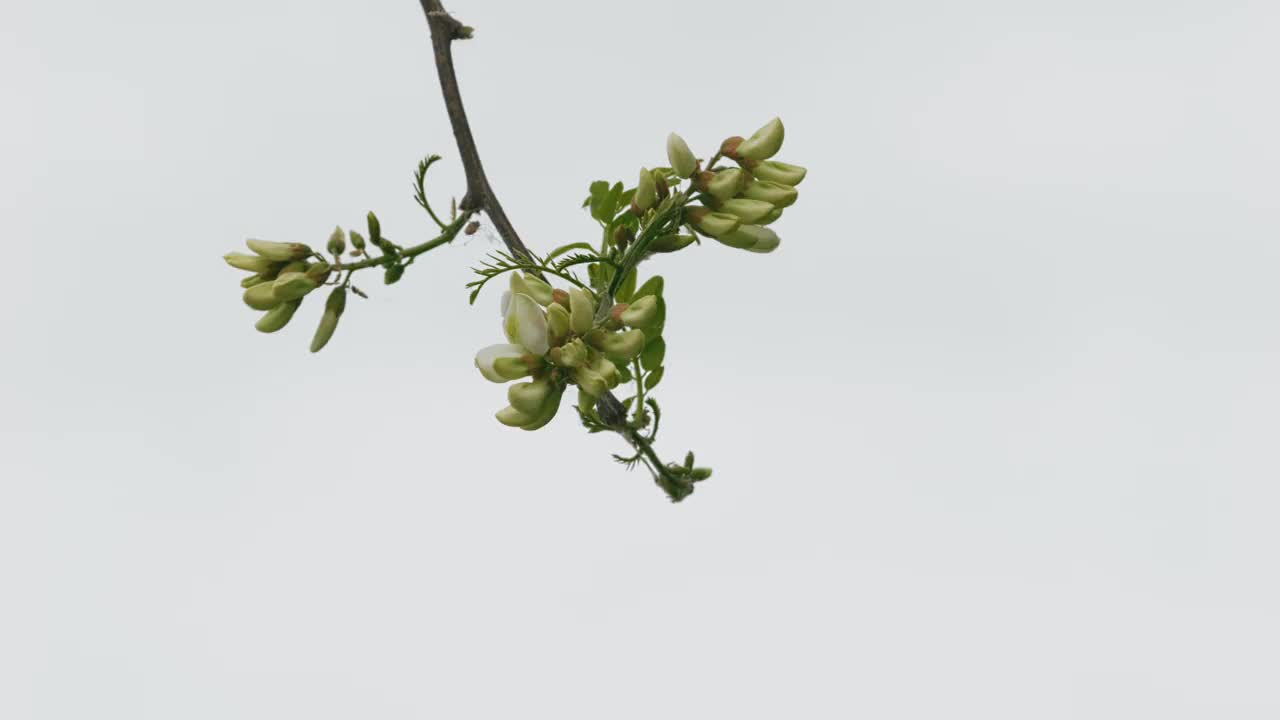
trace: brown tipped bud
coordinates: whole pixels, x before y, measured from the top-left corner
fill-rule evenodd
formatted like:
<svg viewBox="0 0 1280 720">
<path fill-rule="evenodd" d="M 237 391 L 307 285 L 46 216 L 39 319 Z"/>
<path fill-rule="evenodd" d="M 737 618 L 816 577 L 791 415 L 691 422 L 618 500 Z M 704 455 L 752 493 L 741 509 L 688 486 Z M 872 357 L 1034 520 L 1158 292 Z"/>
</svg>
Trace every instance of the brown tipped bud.
<svg viewBox="0 0 1280 720">
<path fill-rule="evenodd" d="M 669 196 L 669 187 L 664 175 L 658 173 L 654 173 L 654 180 L 656 188 L 657 196 L 660 200 L 665 199 Z"/>
<path fill-rule="evenodd" d="M 610 310 L 609 317 L 612 322 L 618 326 L 621 326 L 623 313 L 625 313 L 629 305 L 626 303 L 617 303 Z"/>
<path fill-rule="evenodd" d="M 615 231 L 613 235 L 613 242 L 619 251 L 624 251 L 635 238 L 633 231 L 628 226 L 619 226 Z"/>
<path fill-rule="evenodd" d="M 675 252 L 682 249 L 695 242 L 695 237 L 691 235 L 667 235 L 655 240 L 650 246 L 650 251 L 658 253 L 666 253 Z"/>
<path fill-rule="evenodd" d="M 557 288 L 552 291 L 552 302 L 562 306 L 566 309 L 570 309 L 570 297 L 568 291 Z"/>
<path fill-rule="evenodd" d="M 734 159 L 738 158 L 738 147 L 745 140 L 740 136 L 733 136 L 723 141 L 719 152 L 724 156 Z"/>
</svg>

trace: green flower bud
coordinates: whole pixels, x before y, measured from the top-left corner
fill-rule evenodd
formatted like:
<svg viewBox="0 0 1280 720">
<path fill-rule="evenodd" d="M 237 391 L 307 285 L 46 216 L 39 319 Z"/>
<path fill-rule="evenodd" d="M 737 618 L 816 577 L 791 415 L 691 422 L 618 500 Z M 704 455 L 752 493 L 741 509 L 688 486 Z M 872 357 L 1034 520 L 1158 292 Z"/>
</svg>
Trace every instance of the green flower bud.
<svg viewBox="0 0 1280 720">
<path fill-rule="evenodd" d="M 670 165 L 677 176 L 683 178 L 688 178 L 694 173 L 697 167 L 697 160 L 687 144 L 679 135 L 673 132 L 668 136 L 666 149 Z"/>
<path fill-rule="evenodd" d="M 553 347 L 547 355 L 554 365 L 570 368 L 580 367 L 586 364 L 588 357 L 588 349 L 581 339 L 576 339 L 559 347 Z"/>
<path fill-rule="evenodd" d="M 367 215 L 367 223 L 369 239 L 376 245 L 381 245 L 382 239 L 380 228 L 380 223 L 374 212 L 369 211 Z"/>
<path fill-rule="evenodd" d="M 277 300 L 284 302 L 300 299 L 317 287 L 318 283 L 303 273 L 291 272 L 282 274 L 272 283 L 272 293 Z"/>
<path fill-rule="evenodd" d="M 557 415 L 560 405 L 563 392 L 563 387 L 557 387 L 552 389 L 551 393 L 544 401 L 537 414 L 531 422 L 520 426 L 523 430 L 530 431 L 534 431 L 543 427 L 547 424 Z"/>
<path fill-rule="evenodd" d="M 346 235 L 341 227 L 336 227 L 328 241 L 327 248 L 330 253 L 336 256 L 342 254 L 345 249 L 345 239 Z"/>
<path fill-rule="evenodd" d="M 533 381 L 518 383 L 508 387 L 508 399 L 511 406 L 517 410 L 529 416 L 536 416 L 552 392 L 552 385 L 549 379 L 544 377 Z"/>
<path fill-rule="evenodd" d="M 502 424 L 511 427 L 520 427 L 531 423 L 535 418 L 508 405 L 495 414 L 495 418 Z"/>
<path fill-rule="evenodd" d="M 695 236 L 689 235 L 676 235 L 666 235 L 653 241 L 650 246 L 650 251 L 658 253 L 669 253 L 678 251 L 695 242 Z"/>
<path fill-rule="evenodd" d="M 756 223 L 757 225 L 766 226 L 771 224 L 783 216 L 783 209 L 777 208 L 764 218 Z"/>
<path fill-rule="evenodd" d="M 337 327 L 338 321 L 345 309 L 346 299 L 346 289 L 342 287 L 335 287 L 331 292 L 326 302 L 325 308 L 310 347 L 311 353 L 316 353 L 328 343 Z"/>
<path fill-rule="evenodd" d="M 750 160 L 764 161 L 776 154 L 782 146 L 784 137 L 784 128 L 780 119 L 775 117 L 754 133 L 751 137 L 740 143 L 736 149 L 736 155 Z"/>
<path fill-rule="evenodd" d="M 686 207 L 685 214 L 687 221 L 700 231 L 712 237 L 720 237 L 736 230 L 740 224 L 738 217 L 723 212 L 713 212 L 706 208 L 700 207 Z"/>
<path fill-rule="evenodd" d="M 530 364 L 524 357 L 519 358 L 507 357 L 499 357 L 492 362 L 493 369 L 496 374 L 508 381 L 531 375 L 532 371 Z"/>
<path fill-rule="evenodd" d="M 523 278 L 524 292 L 534 299 L 537 303 L 543 306 L 547 306 L 551 304 L 553 300 L 553 289 L 549 284 L 542 280 L 526 273 Z M 513 277 L 517 274 L 512 272 Z"/>
<path fill-rule="evenodd" d="M 556 344 L 570 333 L 571 319 L 570 312 L 561 305 L 552 302 L 547 309 L 548 333 L 553 345 Z"/>
<path fill-rule="evenodd" d="M 738 159 L 738 148 L 745 139 L 739 136 L 731 136 L 723 141 L 720 150 L 720 154 L 731 159 Z"/>
<path fill-rule="evenodd" d="M 619 383 L 620 377 L 619 371 L 615 364 L 603 356 L 598 356 L 591 366 L 591 370 L 595 372 L 604 379 L 609 388 L 613 388 Z"/>
<path fill-rule="evenodd" d="M 249 288 L 243 293 L 243 299 L 246 305 L 256 310 L 269 310 L 279 305 L 281 301 L 274 296 L 273 289 L 273 283 L 262 283 Z"/>
<path fill-rule="evenodd" d="M 265 283 L 270 282 L 272 278 L 268 278 L 261 274 L 255 274 L 246 277 L 241 280 L 240 284 L 242 288 L 248 288 Z"/>
<path fill-rule="evenodd" d="M 641 212 L 646 211 L 654 206 L 657 201 L 657 194 L 656 185 L 652 174 L 646 167 L 640 170 L 638 183 L 634 198 L 632 203 L 634 208 Z"/>
<path fill-rule="evenodd" d="M 574 288 L 569 291 L 570 300 L 571 328 L 577 335 L 584 335 L 592 328 L 594 316 L 593 304 L 586 292 L 578 288 Z"/>
<path fill-rule="evenodd" d="M 305 275 L 314 281 L 318 284 L 323 284 L 328 278 L 331 272 L 331 266 L 326 262 L 321 261 L 307 268 Z"/>
<path fill-rule="evenodd" d="M 255 273 L 264 273 L 268 272 L 277 265 L 276 261 L 260 255 L 253 255 L 235 252 L 224 254 L 223 257 L 227 264 L 235 268 Z"/>
<path fill-rule="evenodd" d="M 300 299 L 282 303 L 267 311 L 258 321 L 255 326 L 257 330 L 266 333 L 273 333 L 287 325 L 301 303 Z"/>
<path fill-rule="evenodd" d="M 598 397 L 608 391 L 609 387 L 607 381 L 598 373 L 593 370 L 584 367 L 576 368 L 574 376 L 575 381 L 578 385 L 582 392 L 595 397 Z"/>
<path fill-rule="evenodd" d="M 642 351 L 645 343 L 645 337 L 643 331 L 636 329 L 618 333 L 604 333 L 594 334 L 588 341 L 612 358 L 624 361 L 632 359 Z"/>
<path fill-rule="evenodd" d="M 579 387 L 578 398 L 578 402 L 577 406 L 580 412 L 588 416 L 594 416 L 597 397 L 591 395 Z"/>
<path fill-rule="evenodd" d="M 694 468 L 690 471 L 689 476 L 692 481 L 696 482 L 705 480 L 711 477 L 712 473 L 712 468 L 698 467 L 700 468 Z"/>
<path fill-rule="evenodd" d="M 284 265 L 277 274 L 277 277 L 282 274 L 291 273 L 304 273 L 311 265 L 305 261 L 295 261 Z"/>
<path fill-rule="evenodd" d="M 352 247 L 357 250 L 364 250 L 366 243 L 364 236 L 354 230 L 350 230 L 348 236 Z"/>
<path fill-rule="evenodd" d="M 246 240 L 247 246 L 257 254 L 272 261 L 285 262 L 306 258 L 312 254 L 311 248 L 304 244 L 298 243 L 287 243 L 275 242 L 253 239 Z"/>
<path fill-rule="evenodd" d="M 763 180 L 756 180 L 748 185 L 744 193 L 745 198 L 767 202 L 779 209 L 788 207 L 794 203 L 798 197 L 798 193 L 794 187 L 779 183 Z"/>
<path fill-rule="evenodd" d="M 639 299 L 629 305 L 620 315 L 620 320 L 624 325 L 635 328 L 644 328 L 650 326 L 657 317 L 658 311 L 658 299 L 651 295 Z"/>
<path fill-rule="evenodd" d="M 718 210 L 725 213 L 738 217 L 741 222 L 749 224 L 762 220 L 776 209 L 772 204 L 764 201 L 745 198 L 734 198 L 724 202 Z"/>
<path fill-rule="evenodd" d="M 804 167 L 789 164 L 778 161 L 770 160 L 761 163 L 751 171 L 758 180 L 765 180 L 795 187 L 805 178 L 807 171 Z"/>
<path fill-rule="evenodd" d="M 723 201 L 736 196 L 743 190 L 747 179 L 746 174 L 739 168 L 729 168 L 715 173 L 707 172 L 700 173 L 697 177 L 695 184 L 699 189 L 712 195 L 718 200 Z"/>
<path fill-rule="evenodd" d="M 720 242 L 731 247 L 747 250 L 759 253 L 767 253 L 777 248 L 780 242 L 778 235 L 770 229 L 755 225 L 742 225 L 738 230 L 721 238 L 717 238 Z"/>
</svg>

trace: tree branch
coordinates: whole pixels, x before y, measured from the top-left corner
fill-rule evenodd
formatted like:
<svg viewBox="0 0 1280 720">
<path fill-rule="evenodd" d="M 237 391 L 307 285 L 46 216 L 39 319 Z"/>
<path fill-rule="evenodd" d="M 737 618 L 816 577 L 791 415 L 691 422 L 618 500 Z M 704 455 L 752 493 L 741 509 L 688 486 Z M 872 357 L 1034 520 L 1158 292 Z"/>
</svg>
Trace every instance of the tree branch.
<svg viewBox="0 0 1280 720">
<path fill-rule="evenodd" d="M 531 254 L 514 229 L 485 174 L 477 147 L 464 108 L 453 62 L 451 47 L 452 41 L 470 38 L 470 29 L 448 14 L 439 0 L 420 0 L 429 26 L 437 72 L 448 115 L 463 164 L 467 183 L 466 192 L 460 204 L 461 210 L 483 210 L 489 217 L 510 252 L 514 255 L 530 258 Z"/>
<path fill-rule="evenodd" d="M 429 25 L 435 64 L 448 115 L 464 167 L 467 188 L 459 208 L 464 211 L 483 211 L 488 215 L 512 256 L 532 260 L 532 254 L 520 239 L 487 179 L 462 100 L 454 66 L 451 48 L 452 41 L 471 38 L 471 29 L 452 17 L 438 0 L 419 0 Z M 692 492 L 692 484 L 671 474 L 654 452 L 650 443 L 625 426 L 625 410 L 621 402 L 609 391 L 598 400 L 597 411 L 604 422 L 612 427 L 649 460 L 659 484 L 673 500 L 679 501 Z"/>
</svg>

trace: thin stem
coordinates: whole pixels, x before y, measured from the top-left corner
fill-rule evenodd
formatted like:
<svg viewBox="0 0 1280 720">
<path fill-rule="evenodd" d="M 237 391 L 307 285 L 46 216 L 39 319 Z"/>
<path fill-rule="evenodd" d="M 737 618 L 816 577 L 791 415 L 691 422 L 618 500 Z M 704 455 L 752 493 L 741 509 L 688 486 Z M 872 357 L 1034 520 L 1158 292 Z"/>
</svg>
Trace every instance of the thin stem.
<svg viewBox="0 0 1280 720">
<path fill-rule="evenodd" d="M 405 248 L 396 257 L 410 259 L 450 242 L 455 239 L 457 235 L 465 225 L 472 213 L 466 211 L 454 222 L 444 227 L 444 231 L 438 236 L 421 244 Z M 375 258 L 370 258 L 356 263 L 343 265 L 342 269 L 351 271 L 384 265 L 391 256 L 385 255 L 380 255 Z"/>
</svg>

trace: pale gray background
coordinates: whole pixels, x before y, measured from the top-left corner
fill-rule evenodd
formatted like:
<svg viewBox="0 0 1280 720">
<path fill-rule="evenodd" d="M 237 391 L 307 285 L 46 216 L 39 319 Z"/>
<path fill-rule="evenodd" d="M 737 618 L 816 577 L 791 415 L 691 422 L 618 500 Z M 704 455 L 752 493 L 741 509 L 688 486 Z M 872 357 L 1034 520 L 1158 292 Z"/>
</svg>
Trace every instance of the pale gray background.
<svg viewBox="0 0 1280 720">
<path fill-rule="evenodd" d="M 663 453 L 697 450 L 718 474 L 681 507 L 608 459 L 617 439 L 585 436 L 567 413 L 546 431 L 524 435 L 491 420 L 505 395 L 472 369 L 473 351 L 500 339 L 496 293 L 469 309 L 461 285 L 490 242 L 480 237 L 425 257 L 400 284 L 351 307 L 330 349 L 307 355 L 315 305 L 279 336 L 260 337 L 221 256 L 250 235 L 313 242 L 377 209 L 390 236 L 407 242 L 431 231 L 408 194 L 415 159 L 435 150 L 448 158 L 429 185 L 439 200 L 463 188 L 416 2 L 4 0 L 0 8 L 0 181 L 5 257 L 0 320 L 0 717 L 12 720 L 298 718 L 1276 718 L 1280 713 L 1280 583 L 1277 574 L 1280 395 L 1280 100 L 1280 10 L 1273 1 L 646 2 L 454 0 L 452 10 L 480 32 L 458 51 L 464 90 L 493 183 L 535 249 L 595 236 L 579 205 L 588 181 L 662 163 L 664 135 L 676 128 L 701 152 L 780 113 L 790 129 L 783 158 L 812 168 L 777 254 L 759 257 L 711 245 L 651 266 L 667 275 L 671 310 Z"/>
</svg>

